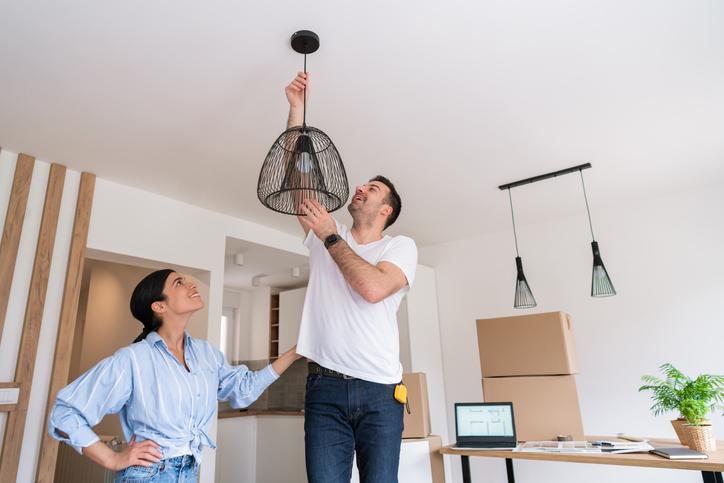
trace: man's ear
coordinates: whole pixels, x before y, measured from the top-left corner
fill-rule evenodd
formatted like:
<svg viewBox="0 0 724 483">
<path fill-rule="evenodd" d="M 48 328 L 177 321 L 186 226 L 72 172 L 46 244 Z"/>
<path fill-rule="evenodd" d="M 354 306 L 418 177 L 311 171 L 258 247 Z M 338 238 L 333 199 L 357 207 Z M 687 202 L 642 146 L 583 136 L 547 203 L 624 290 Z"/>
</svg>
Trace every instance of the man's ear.
<svg viewBox="0 0 724 483">
<path fill-rule="evenodd" d="M 381 214 L 387 217 L 388 217 L 392 214 L 393 210 L 394 209 L 390 206 L 386 204 L 384 205 L 383 205 L 380 211 Z"/>
</svg>

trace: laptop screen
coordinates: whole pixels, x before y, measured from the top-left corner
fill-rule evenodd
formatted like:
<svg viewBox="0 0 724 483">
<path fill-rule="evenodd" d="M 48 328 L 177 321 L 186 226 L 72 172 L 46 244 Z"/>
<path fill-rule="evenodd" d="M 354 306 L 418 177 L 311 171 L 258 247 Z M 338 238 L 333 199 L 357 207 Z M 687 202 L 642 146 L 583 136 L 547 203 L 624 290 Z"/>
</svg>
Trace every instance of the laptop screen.
<svg viewBox="0 0 724 483">
<path fill-rule="evenodd" d="M 502 441 L 515 441 L 515 432 L 512 403 L 457 403 L 455 407 L 456 419 L 456 433 L 459 441 L 474 441 L 487 442 Z"/>
</svg>

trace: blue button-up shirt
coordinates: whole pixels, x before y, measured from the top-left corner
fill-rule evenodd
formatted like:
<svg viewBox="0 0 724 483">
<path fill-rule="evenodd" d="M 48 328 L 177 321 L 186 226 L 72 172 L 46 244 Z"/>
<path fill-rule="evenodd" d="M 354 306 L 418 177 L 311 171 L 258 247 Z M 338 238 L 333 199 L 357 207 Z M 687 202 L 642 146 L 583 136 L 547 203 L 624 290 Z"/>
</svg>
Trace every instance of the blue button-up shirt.
<svg viewBox="0 0 724 483">
<path fill-rule="evenodd" d="M 191 453 L 199 462 L 202 446 L 216 447 L 207 432 L 217 412 L 217 400 L 229 401 L 234 408 L 246 407 L 256 400 L 267 387 L 279 377 L 270 365 L 263 369 L 255 372 L 242 365 L 233 367 L 227 364 L 222 353 L 204 340 L 194 339 L 185 333 L 185 358 L 190 372 L 172 355 L 163 339 L 153 331 L 144 340 L 121 349 L 95 366 L 59 392 L 50 416 L 49 431 L 51 436 L 72 446 L 79 452 L 99 440 L 92 428 L 107 414 L 120 412 L 120 421 L 127 442 L 135 434 L 138 442 L 148 438 L 162 447 L 163 459 Z M 67 434 L 67 438 L 57 431 Z"/>
</svg>

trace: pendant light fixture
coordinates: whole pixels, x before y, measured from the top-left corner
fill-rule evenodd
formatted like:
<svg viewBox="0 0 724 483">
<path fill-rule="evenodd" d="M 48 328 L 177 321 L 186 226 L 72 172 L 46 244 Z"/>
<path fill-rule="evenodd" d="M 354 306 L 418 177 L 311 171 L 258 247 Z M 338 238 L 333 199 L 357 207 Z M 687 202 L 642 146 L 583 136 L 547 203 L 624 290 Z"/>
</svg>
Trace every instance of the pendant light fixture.
<svg viewBox="0 0 724 483">
<path fill-rule="evenodd" d="M 269 150 L 260 172 L 257 190 L 258 197 L 262 204 L 271 210 L 290 215 L 303 215 L 300 209 L 300 204 L 304 199 L 313 198 L 325 207 L 328 212 L 332 212 L 345 205 L 349 195 L 349 187 L 345 169 L 338 151 L 328 136 L 320 130 L 306 125 L 306 89 L 304 89 L 303 106 L 303 125 L 289 128 L 280 135 Z M 319 49 L 319 37 L 313 31 L 301 30 L 291 36 L 291 46 L 297 52 L 304 55 L 304 71 L 306 74 L 306 56 Z"/>
<path fill-rule="evenodd" d="M 592 226 L 589 204 L 582 172 L 592 167 L 590 163 L 579 165 L 498 186 L 499 190 L 508 190 L 516 249 L 516 263 L 517 273 L 516 292 L 514 304 L 514 308 L 526 308 L 535 307 L 536 303 L 523 272 L 522 261 L 519 255 L 513 210 L 511 191 L 512 188 L 572 173 L 578 171 L 580 175 L 592 238 L 593 266 L 591 293 L 591 297 L 603 297 L 617 295 L 601 257 L 598 244 L 595 239 Z"/>
<path fill-rule="evenodd" d="M 591 297 L 606 297 L 616 295 L 615 289 L 604 265 L 600 253 L 598 243 L 595 239 L 592 224 L 589 205 L 582 170 L 579 170 L 587 212 L 592 239 L 591 245 L 593 254 L 593 263 L 591 289 Z"/>
<path fill-rule="evenodd" d="M 510 188 L 508 188 L 509 199 L 510 203 L 513 231 L 515 243 L 516 253 L 515 259 L 517 272 L 514 302 L 514 308 L 521 309 L 532 308 L 536 306 L 537 304 L 524 274 L 522 264 L 522 260 L 519 254 L 512 199 Z"/>
</svg>

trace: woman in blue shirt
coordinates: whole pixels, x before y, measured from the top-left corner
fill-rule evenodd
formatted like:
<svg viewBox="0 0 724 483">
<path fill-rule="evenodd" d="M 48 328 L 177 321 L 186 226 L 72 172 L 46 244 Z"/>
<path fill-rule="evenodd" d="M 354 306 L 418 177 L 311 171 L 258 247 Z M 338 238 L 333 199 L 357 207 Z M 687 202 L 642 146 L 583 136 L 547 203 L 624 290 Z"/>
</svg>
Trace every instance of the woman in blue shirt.
<svg viewBox="0 0 724 483">
<path fill-rule="evenodd" d="M 196 481 L 202 446 L 216 448 L 207 432 L 217 413 L 217 401 L 229 401 L 234 408 L 247 407 L 298 358 L 294 347 L 263 369 L 255 372 L 242 365 L 233 367 L 227 364 L 222 353 L 204 340 L 191 338 L 185 331 L 191 315 L 205 306 L 196 285 L 177 272 L 166 269 L 151 273 L 140 282 L 133 292 L 130 303 L 132 314 L 145 325 L 143 331 L 135 341 L 99 363 L 59 392 L 50 416 L 49 431 L 51 436 L 70 445 L 104 467 L 118 472 L 117 482 L 145 481 L 150 482 Z M 106 414 L 118 412 L 128 447 L 118 454 L 102 443 L 92 429 Z"/>
</svg>

